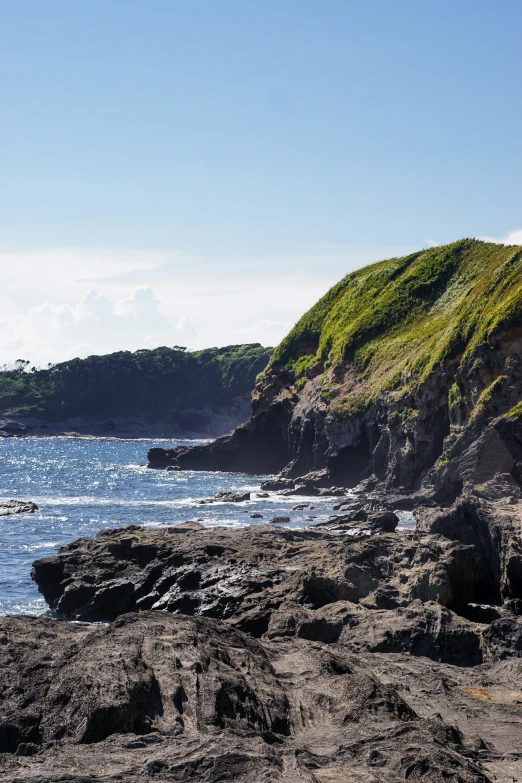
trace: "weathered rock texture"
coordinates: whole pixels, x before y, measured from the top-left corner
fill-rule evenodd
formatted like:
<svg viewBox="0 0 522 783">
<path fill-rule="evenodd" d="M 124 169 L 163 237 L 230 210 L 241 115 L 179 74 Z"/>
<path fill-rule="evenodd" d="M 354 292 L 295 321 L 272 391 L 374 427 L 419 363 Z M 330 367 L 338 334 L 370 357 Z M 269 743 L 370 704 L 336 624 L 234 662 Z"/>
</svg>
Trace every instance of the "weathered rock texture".
<svg viewBox="0 0 522 783">
<path fill-rule="evenodd" d="M 426 781 L 430 783 L 486 783 L 493 780 L 505 782 L 520 769 L 517 749 L 522 725 L 517 692 L 505 684 L 516 671 L 496 663 L 470 670 L 432 663 L 428 666 L 408 656 L 375 657 L 379 675 L 372 670 L 373 656 L 353 655 L 338 645 L 327 646 L 298 639 L 261 643 L 219 621 L 155 612 L 125 615 L 106 627 L 80 626 L 47 619 L 13 617 L 0 620 L 0 768 L 2 780 L 74 783 L 130 781 L 278 783 L 323 783 L 327 781 Z"/>
<path fill-rule="evenodd" d="M 522 279 L 522 248 L 500 246 L 472 240 L 466 240 L 373 265 L 347 276 L 307 313 L 278 347 L 254 390 L 251 419 L 232 433 L 205 446 L 149 451 L 150 466 L 282 473 L 270 486 L 285 492 L 307 495 L 334 486 L 348 487 L 384 508 L 416 508 L 420 528 L 474 547 L 476 563 L 474 589 L 476 602 L 499 605 L 510 600 L 515 611 L 522 612 Z M 477 609 L 469 609 L 469 617 L 478 618 Z"/>
<path fill-rule="evenodd" d="M 301 638 L 328 643 L 341 643 L 356 651 L 407 652 L 458 665 L 475 665 L 502 655 L 519 655 L 522 648 L 522 624 L 509 601 L 481 617 L 475 601 L 477 578 L 474 548 L 436 535 L 372 533 L 371 527 L 357 532 L 338 519 L 331 523 L 337 528 L 299 531 L 270 527 L 255 527 L 243 529 L 205 528 L 193 522 L 161 530 L 145 530 L 136 526 L 100 532 L 94 539 L 82 539 L 62 548 L 58 554 L 35 562 L 32 575 L 50 606 L 62 617 L 86 621 L 109 621 L 124 613 L 151 609 L 219 619 L 257 638 Z"/>
<path fill-rule="evenodd" d="M 34 564 L 33 575 L 50 606 L 66 619 L 113 621 L 110 625 L 75 624 L 56 620 L 12 617 L 0 620 L 0 773 L 7 782 L 163 781 L 333 783 L 337 781 L 456 783 L 509 783 L 522 777 L 522 755 L 517 748 L 522 730 L 522 624 L 512 600 L 490 610 L 474 603 L 477 578 L 474 546 L 431 533 L 393 533 L 398 520 L 389 512 L 358 511 L 314 529 L 297 531 L 269 526 L 239 529 L 206 528 L 194 522 L 159 530 L 134 526 L 101 532 L 94 539 L 81 539 Z"/>
<path fill-rule="evenodd" d="M 35 562 L 32 574 L 49 605 L 63 617 L 89 621 L 110 621 L 123 612 L 158 609 L 224 619 L 258 637 L 266 631 L 275 611 L 290 603 L 315 612 L 331 604 L 346 602 L 356 612 L 407 607 L 415 600 L 439 602 L 443 607 L 464 608 L 474 597 L 475 564 L 473 548 L 433 535 L 420 537 L 416 534 L 349 535 L 337 519 L 337 531 L 319 530 L 296 531 L 280 528 L 258 526 L 237 530 L 229 528 L 206 528 L 194 522 L 157 530 L 133 526 L 101 532 L 92 539 L 81 539 L 62 548 L 58 554 Z"/>
<path fill-rule="evenodd" d="M 522 597 L 522 501 L 513 502 L 514 498 L 487 500 L 474 494 L 463 493 L 453 505 L 447 508 L 418 508 L 417 513 L 418 527 L 425 532 L 438 534 L 474 547 L 476 566 L 475 599 L 487 603 L 499 604 L 504 600 L 512 599 L 519 601 Z"/>
</svg>

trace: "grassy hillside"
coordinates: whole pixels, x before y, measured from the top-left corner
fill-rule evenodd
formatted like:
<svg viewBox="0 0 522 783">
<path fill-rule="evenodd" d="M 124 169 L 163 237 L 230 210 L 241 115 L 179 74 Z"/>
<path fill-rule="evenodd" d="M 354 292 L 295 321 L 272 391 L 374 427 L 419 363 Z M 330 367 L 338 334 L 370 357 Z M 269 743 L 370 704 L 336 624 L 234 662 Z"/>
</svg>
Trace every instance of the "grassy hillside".
<svg viewBox="0 0 522 783">
<path fill-rule="evenodd" d="M 255 343 L 190 352 L 180 349 L 163 347 L 152 350 L 124 351 L 112 354 L 71 360 L 46 369 L 29 372 L 18 370 L 0 372 L 0 410 L 24 413 L 37 417 L 56 421 L 70 417 L 102 419 L 117 416 L 135 416 L 157 421 L 173 410 L 200 409 L 207 405 L 228 406 L 235 397 L 248 394 L 254 386 L 256 375 L 266 367 L 272 350 Z"/>
<path fill-rule="evenodd" d="M 522 323 L 522 248 L 466 239 L 452 244 L 418 252 L 406 257 L 379 262 L 348 275 L 305 314 L 274 352 L 271 365 L 292 367 L 302 380 L 323 369 L 343 367 L 353 374 L 351 404 L 357 404 L 357 396 L 367 405 L 383 390 L 410 386 L 421 381 L 445 359 L 468 356 L 477 345 L 486 342 L 506 328 Z"/>
</svg>

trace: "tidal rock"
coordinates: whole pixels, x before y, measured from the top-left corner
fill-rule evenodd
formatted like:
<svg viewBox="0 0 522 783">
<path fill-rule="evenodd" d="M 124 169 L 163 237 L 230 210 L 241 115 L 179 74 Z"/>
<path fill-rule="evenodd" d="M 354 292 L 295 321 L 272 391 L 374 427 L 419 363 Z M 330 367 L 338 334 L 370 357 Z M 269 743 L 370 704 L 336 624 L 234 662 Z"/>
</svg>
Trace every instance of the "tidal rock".
<svg viewBox="0 0 522 783">
<path fill-rule="evenodd" d="M 197 501 L 198 504 L 207 504 L 229 502 L 238 503 L 248 501 L 251 499 L 251 492 L 243 493 L 236 493 L 229 491 L 224 491 L 216 494 L 215 498 L 203 499 Z"/>
<path fill-rule="evenodd" d="M 9 435 L 19 435 L 26 434 L 28 427 L 25 425 L 15 420 L 10 419 L 0 420 L 0 431 Z"/>
<path fill-rule="evenodd" d="M 265 481 L 261 485 L 261 490 L 276 491 L 288 489 L 293 489 L 295 485 L 293 480 L 290 479 L 280 478 Z"/>
<path fill-rule="evenodd" d="M 4 516 L 22 513 L 33 513 L 39 509 L 36 503 L 30 501 L 10 500 L 8 501 L 0 501 L 0 516 Z"/>
<path fill-rule="evenodd" d="M 396 514 L 390 511 L 380 511 L 372 512 L 361 511 L 351 514 L 334 517 L 327 522 L 319 524 L 318 527 L 334 531 L 359 531 L 366 534 L 391 533 L 395 531 L 398 525 L 399 520 Z"/>
<path fill-rule="evenodd" d="M 305 483 L 298 483 L 294 487 L 280 490 L 279 494 L 283 496 L 301 496 L 312 497 L 321 495 L 321 490 L 313 484 Z"/>
<path fill-rule="evenodd" d="M 49 605 L 63 617 L 87 621 L 112 620 L 121 613 L 152 608 L 223 619 L 259 638 L 267 630 L 272 613 L 289 600 L 315 610 L 339 601 L 347 601 L 374 609 L 406 607 L 414 600 L 433 601 L 458 609 L 474 600 L 475 569 L 473 548 L 435 535 L 393 534 L 355 536 L 319 529 L 293 530 L 279 526 L 253 526 L 245 529 L 205 528 L 195 522 L 163 529 L 145 529 L 135 526 L 103 531 L 91 539 L 82 539 L 62 547 L 58 554 L 35 562 L 32 575 Z"/>
<path fill-rule="evenodd" d="M 290 521 L 290 516 L 281 515 L 279 516 L 275 516 L 269 521 L 273 524 L 282 524 L 289 523 Z"/>
</svg>

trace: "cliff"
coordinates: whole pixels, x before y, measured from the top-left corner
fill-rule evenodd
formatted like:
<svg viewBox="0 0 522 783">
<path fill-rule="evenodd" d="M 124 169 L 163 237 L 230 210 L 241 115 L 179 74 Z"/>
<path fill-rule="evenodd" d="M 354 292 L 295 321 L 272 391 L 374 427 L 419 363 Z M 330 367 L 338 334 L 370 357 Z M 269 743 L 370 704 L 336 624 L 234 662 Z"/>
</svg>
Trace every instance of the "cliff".
<svg viewBox="0 0 522 783">
<path fill-rule="evenodd" d="M 248 344 L 188 352 L 181 348 L 162 347 L 152 350 L 126 351 L 64 362 L 42 370 L 25 371 L 21 361 L 18 369 L 0 372 L 0 420 L 0 430 L 8 434 L 49 434 L 66 430 L 97 435 L 146 436 L 156 435 L 169 437 L 191 433 L 216 436 L 230 430 L 248 417 L 250 394 L 257 376 L 267 365 L 272 350 L 257 344 Z"/>
<path fill-rule="evenodd" d="M 240 470 L 263 473 L 281 473 L 290 478 L 307 476 L 320 484 L 372 488 L 431 499 L 437 504 L 450 504 L 466 489 L 479 486 L 491 498 L 495 481 L 503 496 L 520 483 L 522 451 L 522 269 L 522 248 L 469 239 L 374 264 L 346 276 L 306 313 L 277 348 L 253 392 L 251 418 L 232 434 L 204 447 L 150 453 L 151 467 L 173 465 L 195 469 Z"/>
</svg>

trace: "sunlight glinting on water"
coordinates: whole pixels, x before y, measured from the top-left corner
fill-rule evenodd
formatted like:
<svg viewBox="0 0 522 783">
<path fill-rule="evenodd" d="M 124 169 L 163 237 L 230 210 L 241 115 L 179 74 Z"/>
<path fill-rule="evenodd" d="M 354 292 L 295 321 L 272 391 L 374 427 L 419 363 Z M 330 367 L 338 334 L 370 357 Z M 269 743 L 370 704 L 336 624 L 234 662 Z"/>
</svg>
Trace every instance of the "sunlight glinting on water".
<svg viewBox="0 0 522 783">
<path fill-rule="evenodd" d="M 338 498 L 284 497 L 275 493 L 263 498 L 255 497 L 265 477 L 211 472 L 169 472 L 150 470 L 144 465 L 148 449 L 159 441 L 79 438 L 0 438 L 0 499 L 30 499 L 39 505 L 37 513 L 3 517 L 0 526 L 0 614 L 17 612 L 40 614 L 46 611 L 46 605 L 29 576 L 33 560 L 53 554 L 63 545 L 80 537 L 92 536 L 101 530 L 131 524 L 152 528 L 193 520 L 207 526 L 226 525 L 236 527 L 265 524 L 278 515 L 290 516 L 289 528 L 303 528 L 327 520 L 333 513 L 332 506 Z M 237 504 L 224 502 L 202 505 L 197 501 L 211 497 L 224 490 L 251 492 L 251 501 Z M 401 522 L 399 528 L 414 528 L 413 516 L 407 512 L 398 512 Z M 249 517 L 254 512 L 262 514 L 260 520 Z M 308 508 L 294 511 L 294 506 L 303 504 Z"/>
</svg>

